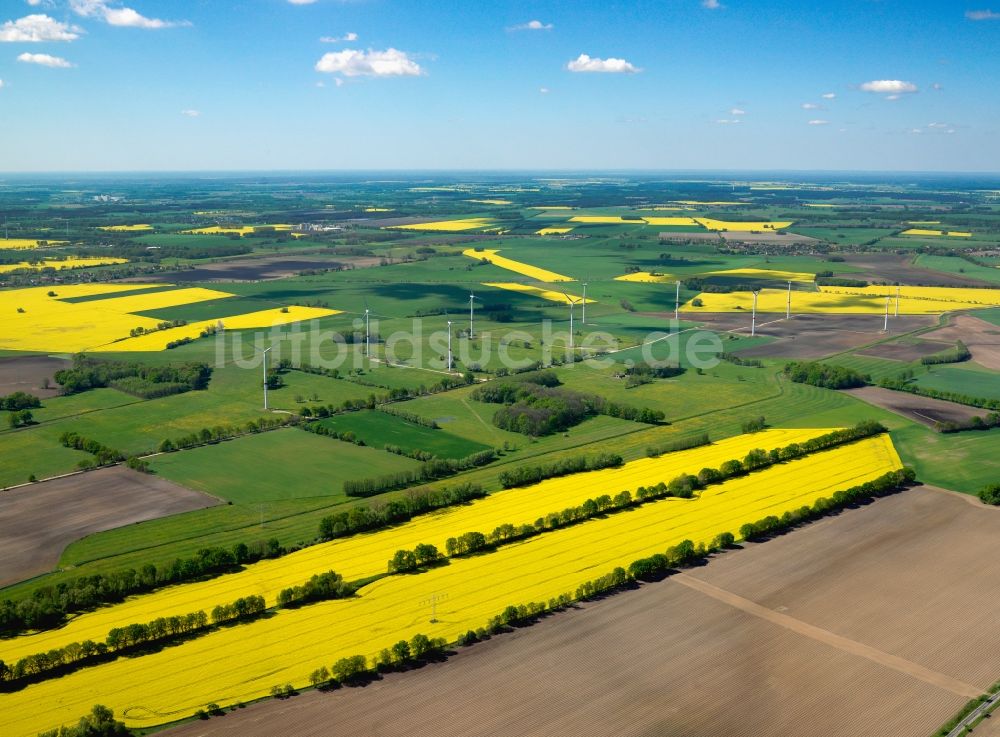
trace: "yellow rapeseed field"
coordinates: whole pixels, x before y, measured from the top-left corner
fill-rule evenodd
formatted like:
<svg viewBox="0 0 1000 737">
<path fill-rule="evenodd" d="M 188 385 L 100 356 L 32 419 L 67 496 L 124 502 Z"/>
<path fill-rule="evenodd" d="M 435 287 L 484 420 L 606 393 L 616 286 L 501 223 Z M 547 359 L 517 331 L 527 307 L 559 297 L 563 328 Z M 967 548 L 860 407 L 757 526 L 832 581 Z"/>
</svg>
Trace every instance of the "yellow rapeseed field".
<svg viewBox="0 0 1000 737">
<path fill-rule="evenodd" d="M 592 224 L 627 224 L 638 225 L 643 224 L 643 220 L 628 220 L 624 219 L 620 216 L 574 216 L 568 222 Z"/>
<path fill-rule="evenodd" d="M 134 313 L 176 306 L 231 298 L 233 294 L 204 288 L 187 288 L 115 297 L 116 292 L 129 292 L 172 285 L 152 284 L 54 286 L 55 297 L 48 297 L 49 287 L 32 288 L 0 291 L 0 348 L 58 352 L 138 350 L 163 350 L 167 341 L 189 336 L 195 337 L 207 326 L 218 323 L 213 319 L 132 339 L 128 335 L 138 326 L 153 332 L 160 321 Z M 270 326 L 333 314 L 337 311 L 294 307 L 288 307 L 288 314 L 276 309 L 224 318 L 223 324 L 230 329 Z M 62 300 L 67 298 L 108 294 L 107 298 L 73 304 Z"/>
<path fill-rule="evenodd" d="M 788 463 L 710 488 L 692 500 L 668 499 L 647 504 L 628 512 L 590 521 L 509 545 L 489 554 L 462 559 L 415 576 L 391 576 L 362 589 L 356 597 L 282 611 L 269 618 L 221 630 L 153 654 L 92 667 L 3 696 L 2 727 L 6 736 L 25 737 L 74 720 L 97 702 L 109 706 L 132 727 L 150 727 L 185 717 L 212 701 L 224 706 L 266 695 L 273 685 L 307 686 L 310 671 L 354 653 L 370 657 L 400 639 L 408 639 L 418 632 L 452 641 L 467 630 L 479 627 L 509 604 L 543 601 L 575 590 L 579 584 L 682 541 L 707 542 L 723 531 L 736 532 L 741 524 L 813 503 L 816 499 L 875 478 L 902 465 L 888 437 L 880 436 Z M 432 623 L 429 598 L 437 594 L 436 616 Z M 581 486 L 578 491 L 594 495 L 606 489 Z"/>
<path fill-rule="evenodd" d="M 529 206 L 524 209 L 533 210 L 571 210 L 575 208 L 569 206 Z"/>
<path fill-rule="evenodd" d="M 680 278 L 687 278 L 691 276 L 747 277 L 759 280 L 791 281 L 801 283 L 811 283 L 815 281 L 815 275 L 810 273 L 748 268 L 721 270 L 692 273 L 681 275 L 662 274 L 647 272 L 636 272 L 616 277 L 614 280 L 647 283 L 662 283 L 673 282 Z"/>
<path fill-rule="evenodd" d="M 697 224 L 693 218 L 687 217 L 643 217 L 644 221 L 649 225 L 658 226 L 692 226 Z"/>
<path fill-rule="evenodd" d="M 583 301 L 581 295 L 567 294 L 560 291 L 546 290 L 538 287 L 512 282 L 487 282 L 482 284 L 485 286 L 528 294 L 550 301 L 557 302 L 563 304 L 570 304 L 571 298 L 574 303 L 579 304 Z M 588 297 L 586 301 L 589 304 L 597 301 Z"/>
<path fill-rule="evenodd" d="M 69 257 L 61 260 L 44 260 L 37 262 L 21 262 L 14 264 L 6 264 L 0 265 L 0 273 L 9 272 L 22 269 L 40 270 L 50 268 L 58 270 L 91 267 L 127 263 L 127 259 L 112 257 Z"/>
<path fill-rule="evenodd" d="M 696 218 L 697 222 L 707 229 L 713 231 L 747 232 L 758 231 L 775 231 L 785 229 L 792 225 L 793 221 L 767 222 L 738 222 L 724 221 L 706 218 Z"/>
<path fill-rule="evenodd" d="M 953 303 L 963 305 L 952 309 L 964 309 L 987 306 L 1000 306 L 1000 289 L 988 289 L 940 287 L 902 286 L 897 290 L 904 300 L 929 301 L 940 303 Z M 886 285 L 872 285 L 865 287 L 853 287 L 821 286 L 821 292 L 835 294 L 858 295 L 896 298 L 897 287 Z"/>
<path fill-rule="evenodd" d="M 150 224 L 135 224 L 131 225 L 123 225 L 101 226 L 98 228 L 101 230 L 111 232 L 140 232 L 153 230 L 153 226 Z"/>
<path fill-rule="evenodd" d="M 681 473 L 696 473 L 705 467 L 717 467 L 727 460 L 742 458 L 753 448 L 768 450 L 826 434 L 830 429 L 777 429 L 751 435 L 741 435 L 703 447 L 630 462 L 621 467 L 550 479 L 532 486 L 502 491 L 468 505 L 450 508 L 371 535 L 359 535 L 313 546 L 276 560 L 263 561 L 248 567 L 245 571 L 202 582 L 173 587 L 77 617 L 62 628 L 0 642 L 0 658 L 8 663 L 21 657 L 86 639 L 103 639 L 111 628 L 133 622 L 144 622 L 160 616 L 186 613 L 250 595 L 263 595 L 269 606 L 274 604 L 279 590 L 304 582 L 311 575 L 333 569 L 351 581 L 384 572 L 388 561 L 398 549 L 411 549 L 421 543 L 433 544 L 443 551 L 446 538 L 470 531 L 488 533 L 501 524 L 530 524 L 546 514 L 581 504 L 586 498 L 604 493 L 614 494 L 671 480 Z"/>
<path fill-rule="evenodd" d="M 389 212 L 393 210 L 392 208 L 376 207 L 365 207 L 364 212 L 372 213 L 381 212 Z"/>
<path fill-rule="evenodd" d="M 939 225 L 942 221 L 931 221 L 909 221 L 909 225 Z"/>
<path fill-rule="evenodd" d="M 481 250 L 467 249 L 462 252 L 464 256 L 478 260 L 485 259 L 496 266 L 531 278 L 545 283 L 575 281 L 572 278 L 521 262 L 497 255 L 499 251 L 495 249 L 485 249 Z"/>
<path fill-rule="evenodd" d="M 470 199 L 466 201 L 471 203 L 491 205 L 498 206 L 510 205 L 514 204 L 512 201 L 504 199 Z"/>
<path fill-rule="evenodd" d="M 820 292 L 793 291 L 791 308 L 794 313 L 882 314 L 885 310 L 885 297 L 892 297 L 890 308 L 895 313 L 895 287 L 873 287 L 861 288 L 839 287 L 822 287 Z M 935 314 L 1000 305 L 1000 290 L 921 287 L 902 287 L 899 308 L 900 314 Z M 691 300 L 681 307 L 684 312 L 711 312 L 752 311 L 753 295 L 749 292 L 714 293 L 707 292 L 698 294 L 702 307 L 694 307 Z M 788 291 L 780 289 L 763 289 L 758 295 L 758 312 L 785 313 Z"/>
<path fill-rule="evenodd" d="M 222 226 L 216 225 L 182 231 L 182 233 L 204 235 L 230 234 L 247 235 L 261 230 L 288 231 L 292 230 L 294 226 L 290 224 L 266 224 L 255 226 Z"/>
<path fill-rule="evenodd" d="M 947 236 L 950 237 L 955 237 L 972 238 L 972 232 L 949 231 L 935 230 L 929 229 L 911 228 L 902 232 L 901 235 L 935 237 Z"/>
<path fill-rule="evenodd" d="M 469 218 L 464 219 L 423 223 L 408 225 L 390 226 L 394 229 L 421 231 L 443 231 L 450 232 L 461 231 L 485 228 L 494 222 L 488 218 Z"/>
<path fill-rule="evenodd" d="M 568 233 L 572 231 L 573 227 L 547 227 L 536 231 L 536 235 L 560 235 Z"/>
<path fill-rule="evenodd" d="M 0 249 L 21 250 L 57 246 L 66 244 L 68 241 L 29 239 L 11 238 L 0 239 Z"/>
<path fill-rule="evenodd" d="M 196 339 L 208 328 L 221 328 L 227 330 L 266 328 L 341 314 L 342 311 L 322 308 L 297 306 L 289 306 L 283 310 L 279 308 L 264 310 L 216 319 L 195 322 L 182 326 L 154 332 L 108 344 L 95 349 L 97 351 L 115 352 L 124 351 L 164 351 L 169 343 L 187 338 Z"/>
</svg>

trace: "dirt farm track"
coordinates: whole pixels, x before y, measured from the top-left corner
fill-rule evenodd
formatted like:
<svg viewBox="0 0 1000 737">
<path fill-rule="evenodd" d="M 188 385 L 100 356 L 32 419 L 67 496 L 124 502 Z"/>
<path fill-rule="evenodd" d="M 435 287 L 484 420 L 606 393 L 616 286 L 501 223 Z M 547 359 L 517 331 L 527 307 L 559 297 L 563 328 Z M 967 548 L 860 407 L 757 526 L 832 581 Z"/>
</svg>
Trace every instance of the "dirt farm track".
<svg viewBox="0 0 1000 737">
<path fill-rule="evenodd" d="M 212 506 L 219 503 L 218 499 L 177 485 L 171 482 L 121 467 L 112 467 L 28 485 L 0 492 L 0 587 L 52 570 L 56 565 L 62 552 L 68 544 L 89 534 L 159 517 Z"/>
<path fill-rule="evenodd" d="M 904 737 L 929 735 L 967 701 L 1000 677 L 1000 634 L 994 624 L 1000 574 L 990 555 L 1000 528 L 1000 512 L 962 495 L 919 487 L 821 521 L 775 539 L 718 556 L 705 566 L 549 618 L 532 627 L 497 637 L 416 672 L 393 674 L 365 687 L 308 693 L 285 701 L 269 701 L 204 722 L 189 723 L 166 733 L 172 737 L 269 737 L 276 734 L 400 737 L 554 736 L 693 737 Z"/>
</svg>

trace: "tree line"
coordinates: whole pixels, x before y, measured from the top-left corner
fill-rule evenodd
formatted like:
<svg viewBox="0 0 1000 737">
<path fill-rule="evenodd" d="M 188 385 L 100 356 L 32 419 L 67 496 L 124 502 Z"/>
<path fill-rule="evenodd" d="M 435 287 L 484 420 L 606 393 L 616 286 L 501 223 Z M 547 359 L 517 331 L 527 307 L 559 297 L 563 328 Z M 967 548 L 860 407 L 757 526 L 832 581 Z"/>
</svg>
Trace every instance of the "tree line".
<svg viewBox="0 0 1000 737">
<path fill-rule="evenodd" d="M 546 479 L 564 476 L 571 474 L 622 466 L 623 460 L 620 455 L 611 453 L 601 453 L 593 456 L 582 455 L 565 458 L 550 464 L 527 466 L 522 466 L 509 470 L 502 471 L 498 477 L 499 482 L 504 489 L 531 485 Z"/>
<path fill-rule="evenodd" d="M 897 391 L 902 391 L 929 398 L 938 399 L 980 408 L 994 410 L 1000 410 L 1000 399 L 992 399 L 974 396 L 958 392 L 937 389 L 913 383 L 906 378 L 884 378 L 879 383 L 880 387 Z"/>
<path fill-rule="evenodd" d="M 17 391 L 8 395 L 0 396 L 0 410 L 12 411 L 13 412 L 24 410 L 36 409 L 41 407 L 41 402 L 40 398 L 22 391 Z"/>
<path fill-rule="evenodd" d="M 70 643 L 62 647 L 26 656 L 9 665 L 0 660 L 0 682 L 6 687 L 19 687 L 26 683 L 48 679 L 125 654 L 157 646 L 207 630 L 210 625 L 217 626 L 234 622 L 250 621 L 263 615 L 267 608 L 263 596 L 253 595 L 239 598 L 230 603 L 215 606 L 209 616 L 202 609 L 183 615 L 159 617 L 149 622 L 128 624 L 110 629 L 103 643 L 89 640 Z"/>
<path fill-rule="evenodd" d="M 487 449 L 459 459 L 449 459 L 434 457 L 422 463 L 419 468 L 411 471 L 404 471 L 373 478 L 348 480 L 343 481 L 343 490 L 346 495 L 356 497 L 367 497 L 425 482 L 449 477 L 466 470 L 483 466 L 495 461 L 499 455 L 494 449 Z"/>
<path fill-rule="evenodd" d="M 282 415 L 284 416 L 264 417 L 248 421 L 243 425 L 217 425 L 211 428 L 205 427 L 198 431 L 176 438 L 167 438 L 160 442 L 157 448 L 158 452 L 163 453 L 210 444 L 251 434 L 255 434 L 291 425 L 297 425 L 300 420 L 294 415 Z"/>
<path fill-rule="evenodd" d="M 794 361 L 786 364 L 783 370 L 784 374 L 792 381 L 830 389 L 842 389 L 862 387 L 868 384 L 871 377 L 849 368 L 811 361 Z"/>
<path fill-rule="evenodd" d="M 177 559 L 168 566 L 158 568 L 152 564 L 143 565 L 139 570 L 132 568 L 101 574 L 73 578 L 55 585 L 36 589 L 30 597 L 17 601 L 6 599 L 0 601 L 0 635 L 7 636 L 15 635 L 27 630 L 41 630 L 54 628 L 62 624 L 68 615 L 92 611 L 106 604 L 119 603 L 130 595 L 150 592 L 169 585 L 203 579 L 239 570 L 242 566 L 262 559 L 279 557 L 287 551 L 273 538 L 266 541 L 258 541 L 250 545 L 240 542 L 229 549 L 218 547 L 201 549 L 194 557 Z"/>
<path fill-rule="evenodd" d="M 687 438 L 668 441 L 660 444 L 646 447 L 645 453 L 647 457 L 654 458 L 670 453 L 691 449 L 711 444 L 709 436 L 706 432 L 701 434 Z"/>
<path fill-rule="evenodd" d="M 945 350 L 925 356 L 920 359 L 921 364 L 926 365 L 932 365 L 964 362 L 970 360 L 973 356 L 963 341 L 958 340 L 953 348 Z"/>
<path fill-rule="evenodd" d="M 277 606 L 282 607 L 293 607 L 313 602 L 347 597 L 353 594 L 355 589 L 343 579 L 341 575 L 331 570 L 321 574 L 313 575 L 304 585 L 289 587 L 280 591 L 277 598 Z"/>
<path fill-rule="evenodd" d="M 442 508 L 466 503 L 473 500 L 485 497 L 486 493 L 482 486 L 465 482 L 454 486 L 438 488 L 420 488 L 409 490 L 406 494 L 379 504 L 359 504 L 346 511 L 324 517 L 320 520 L 318 535 L 320 540 L 325 541 L 347 536 L 360 532 L 379 529 L 410 520 L 414 517 Z"/>
</svg>

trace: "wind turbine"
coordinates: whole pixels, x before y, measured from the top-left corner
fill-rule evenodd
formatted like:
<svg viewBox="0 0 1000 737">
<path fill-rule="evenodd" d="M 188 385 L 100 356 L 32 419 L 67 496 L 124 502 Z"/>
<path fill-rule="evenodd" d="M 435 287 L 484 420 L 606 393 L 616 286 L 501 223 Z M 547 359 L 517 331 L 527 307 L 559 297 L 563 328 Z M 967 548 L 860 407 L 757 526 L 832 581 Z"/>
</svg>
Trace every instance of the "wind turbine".
<svg viewBox="0 0 1000 737">
<path fill-rule="evenodd" d="M 446 309 L 445 314 L 447 319 L 448 333 L 447 363 L 447 370 L 451 372 L 453 368 L 452 336 L 453 331 L 452 327 L 453 323 Z"/>
<path fill-rule="evenodd" d="M 897 285 L 896 293 L 895 306 L 895 317 L 899 317 L 900 296 L 901 286 Z"/>
<path fill-rule="evenodd" d="M 751 337 L 754 337 L 756 332 L 756 313 L 757 309 L 758 297 L 760 290 L 756 289 L 752 291 L 753 297 L 752 320 L 751 333 Z"/>
<path fill-rule="evenodd" d="M 786 319 L 790 319 L 791 315 L 792 282 L 789 279 L 788 284 L 788 289 L 786 309 Z"/>
<path fill-rule="evenodd" d="M 268 411 L 268 397 L 267 374 L 267 353 L 272 350 L 273 346 L 269 346 L 268 348 L 262 350 L 255 345 L 255 350 L 262 352 L 263 364 L 263 398 L 264 410 Z"/>
<path fill-rule="evenodd" d="M 680 297 L 681 281 L 677 279 L 676 284 L 675 307 L 675 316 L 674 318 L 675 322 L 679 321 L 679 313 Z"/>
<path fill-rule="evenodd" d="M 586 290 L 588 285 L 587 281 L 582 284 L 583 289 L 582 306 L 582 319 L 581 317 L 582 324 L 586 325 L 586 301 L 587 303 L 586 294 Z"/>
<path fill-rule="evenodd" d="M 887 295 L 885 305 L 885 316 L 884 327 L 883 332 L 888 332 L 889 309 L 891 298 Z"/>
<path fill-rule="evenodd" d="M 580 300 L 570 297 L 571 296 L 564 292 L 563 293 L 566 298 L 570 308 L 569 329 L 569 349 L 574 350 L 574 307 Z"/>
<path fill-rule="evenodd" d="M 478 299 L 470 289 L 469 304 L 469 337 L 471 340 L 474 336 L 474 300 Z"/>
</svg>

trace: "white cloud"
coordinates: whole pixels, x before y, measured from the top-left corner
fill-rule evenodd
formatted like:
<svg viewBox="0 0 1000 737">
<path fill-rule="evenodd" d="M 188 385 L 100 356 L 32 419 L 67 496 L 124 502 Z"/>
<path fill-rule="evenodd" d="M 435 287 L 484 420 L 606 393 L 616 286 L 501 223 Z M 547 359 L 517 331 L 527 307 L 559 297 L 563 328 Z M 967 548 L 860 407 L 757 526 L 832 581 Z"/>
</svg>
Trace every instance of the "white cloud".
<svg viewBox="0 0 1000 737">
<path fill-rule="evenodd" d="M 725 125 L 731 125 L 740 124 L 743 122 L 738 119 L 719 119 L 715 121 L 716 124 Z"/>
<path fill-rule="evenodd" d="M 966 12 L 966 18 L 975 21 L 1000 20 L 1000 12 L 995 12 L 990 9 L 985 9 L 983 10 L 971 10 Z"/>
<path fill-rule="evenodd" d="M 357 33 L 353 32 L 349 32 L 342 36 L 325 36 L 320 38 L 320 42 L 325 43 L 329 43 L 352 42 L 357 41 L 359 37 Z"/>
<path fill-rule="evenodd" d="M 199 110 L 191 109 L 185 109 L 180 111 L 180 114 L 187 117 L 194 118 L 200 117 L 201 113 Z"/>
<path fill-rule="evenodd" d="M 823 109 L 821 105 L 813 103 L 803 103 L 801 106 L 802 109 L 807 110 L 816 110 Z"/>
<path fill-rule="evenodd" d="M 5 84 L 3 80 L 4 79 L 0 79 L 0 89 L 2 89 L 5 85 Z"/>
<path fill-rule="evenodd" d="M 77 14 L 84 17 L 95 17 L 103 20 L 112 26 L 125 27 L 131 27 L 152 30 L 191 25 L 188 21 L 167 21 L 155 18 L 149 18 L 142 15 L 137 11 L 128 7 L 111 7 L 106 0 L 70 0 L 70 7 Z"/>
<path fill-rule="evenodd" d="M 289 3 L 295 5 L 307 5 L 312 4 L 316 2 L 316 0 L 288 0 Z"/>
<path fill-rule="evenodd" d="M 56 20 L 44 14 L 32 14 L 16 20 L 7 21 L 0 26 L 0 42 L 37 42 L 70 41 L 77 39 L 82 29 Z"/>
<path fill-rule="evenodd" d="M 886 100 L 891 101 L 898 101 L 902 97 L 898 94 L 891 94 L 886 97 Z"/>
<path fill-rule="evenodd" d="M 730 115 L 735 116 L 741 116 L 746 115 L 746 111 L 740 108 L 733 107 L 730 111 Z"/>
<path fill-rule="evenodd" d="M 830 92 L 831 93 L 826 93 L 821 96 L 824 99 L 831 100 L 836 98 L 836 93 Z"/>
<path fill-rule="evenodd" d="M 720 9 L 724 7 L 719 0 L 702 0 L 702 7 L 713 10 Z"/>
<path fill-rule="evenodd" d="M 898 95 L 908 93 L 914 93 L 918 92 L 918 87 L 914 84 L 910 82 L 898 80 L 877 80 L 860 84 L 861 91 L 882 94 Z"/>
<path fill-rule="evenodd" d="M 568 62 L 567 69 L 572 72 L 583 73 L 637 73 L 643 70 L 623 59 L 610 57 L 606 59 L 591 57 L 586 54 L 582 54 L 576 59 Z"/>
<path fill-rule="evenodd" d="M 350 49 L 324 54 L 315 65 L 316 71 L 334 74 L 342 74 L 347 77 L 364 76 L 384 77 L 397 76 L 419 76 L 424 73 L 421 67 L 404 52 L 390 48 L 383 51 L 371 50 L 366 51 Z"/>
<path fill-rule="evenodd" d="M 543 87 L 539 88 L 539 93 L 542 94 L 548 94 L 550 93 L 550 89 L 546 87 Z"/>
<path fill-rule="evenodd" d="M 942 86 L 941 84 L 936 82 L 932 84 L 932 89 L 936 91 L 939 91 L 943 89 L 943 84 Z"/>
<path fill-rule="evenodd" d="M 950 128 L 950 125 L 946 123 L 937 122 L 933 122 L 928 124 L 927 128 L 937 129 L 941 129 Z"/>
<path fill-rule="evenodd" d="M 513 26 L 507 28 L 508 31 L 527 31 L 552 30 L 555 26 L 551 23 L 544 23 L 538 20 L 531 20 L 529 22 Z"/>
<path fill-rule="evenodd" d="M 910 134 L 919 135 L 923 133 L 924 132 L 920 129 L 918 128 L 914 128 L 909 131 Z"/>
<path fill-rule="evenodd" d="M 21 54 L 17 57 L 17 61 L 45 66 L 53 68 L 69 68 L 75 66 L 63 58 L 41 53 L 26 53 Z"/>
<path fill-rule="evenodd" d="M 819 126 L 828 125 L 829 121 L 821 119 L 815 119 L 808 121 L 808 125 L 813 126 Z"/>
</svg>

